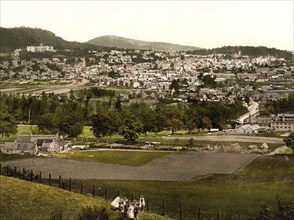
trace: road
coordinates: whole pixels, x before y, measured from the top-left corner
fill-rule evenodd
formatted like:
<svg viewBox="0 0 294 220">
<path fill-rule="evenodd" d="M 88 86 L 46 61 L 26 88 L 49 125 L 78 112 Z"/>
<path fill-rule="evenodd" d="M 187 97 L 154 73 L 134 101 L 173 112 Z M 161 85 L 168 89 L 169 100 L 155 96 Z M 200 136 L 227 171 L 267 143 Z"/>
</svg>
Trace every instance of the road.
<svg viewBox="0 0 294 220">
<path fill-rule="evenodd" d="M 239 117 L 237 120 L 240 124 L 243 124 L 246 119 L 248 123 L 249 116 L 250 117 L 252 117 L 251 119 L 255 117 L 257 114 L 258 116 L 259 110 L 259 103 L 252 101 L 253 102 L 252 105 L 251 104 L 248 108 L 248 112 L 245 114 Z"/>
</svg>

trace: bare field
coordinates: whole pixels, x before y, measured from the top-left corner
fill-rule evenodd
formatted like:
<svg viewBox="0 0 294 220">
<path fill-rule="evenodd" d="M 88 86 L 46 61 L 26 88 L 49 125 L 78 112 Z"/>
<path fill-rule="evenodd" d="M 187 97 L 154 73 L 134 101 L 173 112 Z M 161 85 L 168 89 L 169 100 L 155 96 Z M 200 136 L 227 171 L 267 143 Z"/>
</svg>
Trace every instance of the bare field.
<svg viewBox="0 0 294 220">
<path fill-rule="evenodd" d="M 20 171 L 24 168 L 28 170 L 33 170 L 36 172 L 42 171 L 42 177 L 48 177 L 49 173 L 51 174 L 52 178 L 57 178 L 60 174 L 62 178 L 85 179 L 107 179 L 111 180 L 115 179 L 124 180 L 147 180 L 170 181 L 178 181 L 192 179 L 198 176 L 213 174 L 232 174 L 243 166 L 257 155 L 251 154 L 217 153 L 204 152 L 175 152 L 154 160 L 142 166 L 137 167 L 113 164 L 100 163 L 80 161 L 56 158 L 35 158 L 3 162 L 2 166 L 8 165 L 12 167 L 16 166 Z"/>
<path fill-rule="evenodd" d="M 269 143 L 276 144 L 274 143 L 280 144 L 278 143 L 284 144 L 283 139 L 279 138 L 271 137 L 262 137 L 252 136 L 232 135 L 206 135 L 204 136 L 176 136 L 170 137 L 172 136 L 166 137 L 164 138 L 169 139 L 171 139 L 188 140 L 192 138 L 196 141 L 217 141 L 222 142 L 220 141 L 227 142 L 243 142 L 262 143 Z"/>
</svg>

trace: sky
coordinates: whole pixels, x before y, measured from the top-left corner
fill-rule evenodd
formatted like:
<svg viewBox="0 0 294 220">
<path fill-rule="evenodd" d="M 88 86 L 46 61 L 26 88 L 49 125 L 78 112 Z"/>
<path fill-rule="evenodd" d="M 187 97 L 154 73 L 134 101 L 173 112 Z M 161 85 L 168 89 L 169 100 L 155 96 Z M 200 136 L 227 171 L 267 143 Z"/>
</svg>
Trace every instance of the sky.
<svg viewBox="0 0 294 220">
<path fill-rule="evenodd" d="M 236 1 L 223 1 L 219 0 L 209 1 L 199 1 L 195 0 L 185 1 L 176 0 L 172 1 L 144 1 L 140 0 L 134 1 L 113 0 L 109 1 L 87 1 L 69 0 L 65 1 L 23 0 L 19 1 L 13 0 L 0 0 L 1 18 L 0 27 L 17 27 L 21 26 L 42 28 L 51 31 L 66 40 L 84 42 L 103 35 L 113 35 L 141 40 L 163 42 L 194 46 L 205 48 L 212 48 L 226 46 L 264 46 L 294 51 L 293 21 L 294 1 L 288 0 L 254 1 L 250 0 Z"/>
</svg>

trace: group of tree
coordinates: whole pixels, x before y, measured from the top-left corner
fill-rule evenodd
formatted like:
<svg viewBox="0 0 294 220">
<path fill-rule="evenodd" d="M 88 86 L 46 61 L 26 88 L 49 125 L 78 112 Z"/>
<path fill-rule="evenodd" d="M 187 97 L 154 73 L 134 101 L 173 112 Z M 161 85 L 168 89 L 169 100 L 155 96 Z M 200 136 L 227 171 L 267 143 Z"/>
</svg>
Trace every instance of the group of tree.
<svg viewBox="0 0 294 220">
<path fill-rule="evenodd" d="M 264 56 L 268 56 L 268 55 L 276 57 L 284 58 L 287 60 L 292 60 L 292 55 L 290 51 L 282 50 L 274 48 L 269 48 L 261 46 L 256 47 L 252 46 L 224 46 L 224 47 L 208 49 L 200 49 L 187 52 L 196 55 L 200 55 L 221 54 L 226 54 L 228 59 L 230 59 L 232 54 L 238 54 L 240 50 L 242 52 L 240 53 L 244 56 L 257 57 Z"/>
<path fill-rule="evenodd" d="M 161 103 L 150 105 L 143 103 L 122 104 L 119 98 L 115 97 L 114 91 L 95 88 L 71 91 L 68 96 L 64 96 L 43 93 L 40 97 L 28 95 L 10 94 L 0 93 L 0 107 L 1 117 L 6 118 L 4 121 L 8 121 L 21 123 L 36 124 L 40 133 L 58 133 L 66 135 L 69 137 L 76 137 L 81 133 L 84 125 L 92 126 L 92 130 L 96 137 L 111 136 L 115 133 L 119 133 L 126 139 L 132 142 L 137 138 L 139 134 L 146 134 L 149 132 L 159 132 L 163 130 L 171 130 L 173 134 L 182 129 L 186 129 L 190 132 L 196 129 L 207 129 L 216 128 L 223 129 L 226 125 L 235 123 L 235 119 L 246 111 L 241 102 L 237 101 L 233 104 L 227 104 L 219 102 L 203 102 L 167 104 Z M 10 131 L 0 130 L 3 133 L 12 133 L 15 131 L 12 127 Z M 98 97 L 108 97 L 107 101 L 99 101 Z"/>
<path fill-rule="evenodd" d="M 294 93 L 292 92 L 291 94 L 290 92 L 287 98 L 283 98 L 276 100 L 267 100 L 261 111 L 261 114 L 266 115 L 282 113 L 294 113 L 294 107 L 293 109 L 294 103 Z"/>
</svg>

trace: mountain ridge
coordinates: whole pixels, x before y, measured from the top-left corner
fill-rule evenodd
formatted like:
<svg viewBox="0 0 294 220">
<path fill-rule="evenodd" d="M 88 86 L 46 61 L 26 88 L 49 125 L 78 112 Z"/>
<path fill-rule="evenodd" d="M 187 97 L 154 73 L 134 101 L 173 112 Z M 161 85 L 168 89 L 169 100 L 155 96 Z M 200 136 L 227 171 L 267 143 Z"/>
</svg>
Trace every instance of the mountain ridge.
<svg viewBox="0 0 294 220">
<path fill-rule="evenodd" d="M 60 37 L 55 35 L 53 32 L 39 28 L 21 27 L 8 28 L 0 27 L 0 52 L 11 52 L 16 49 L 21 48 L 25 48 L 28 46 L 36 46 L 42 43 L 45 45 L 52 46 L 56 49 L 97 49 L 102 48 L 97 46 L 85 43 L 81 43 L 76 41 L 67 41 Z"/>
<path fill-rule="evenodd" d="M 102 45 L 110 47 L 115 47 L 123 49 L 137 49 L 146 50 L 165 51 L 182 51 L 195 50 L 202 49 L 202 48 L 194 46 L 183 45 L 179 44 L 170 43 L 155 41 L 148 41 L 138 40 L 130 38 L 122 37 L 114 35 L 104 35 L 92 39 L 86 42 L 92 44 L 99 46 L 103 46 Z"/>
</svg>

